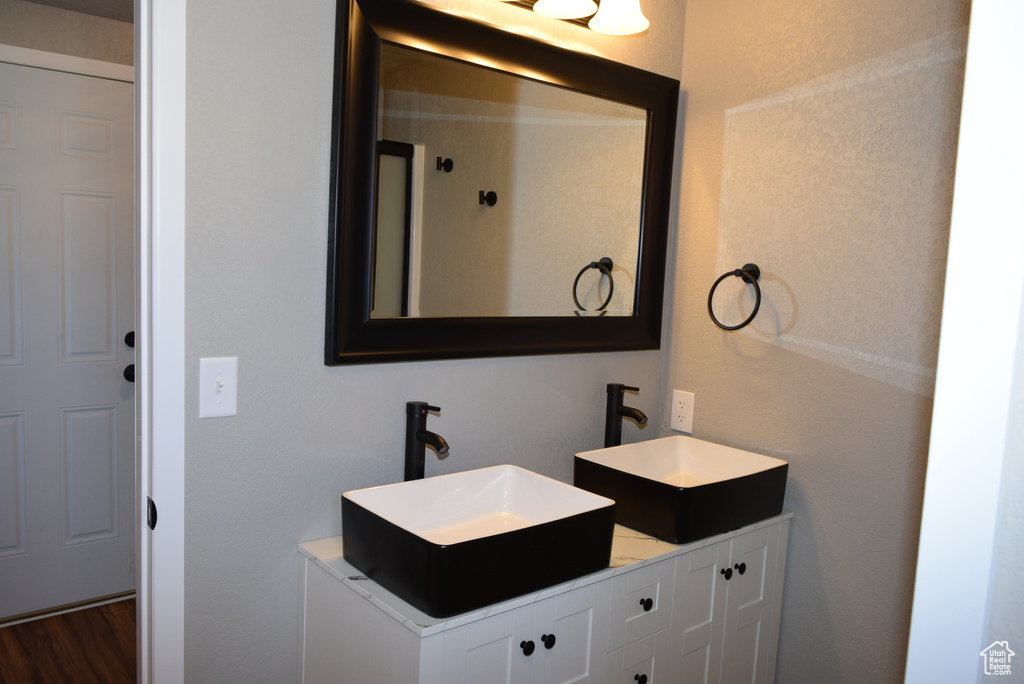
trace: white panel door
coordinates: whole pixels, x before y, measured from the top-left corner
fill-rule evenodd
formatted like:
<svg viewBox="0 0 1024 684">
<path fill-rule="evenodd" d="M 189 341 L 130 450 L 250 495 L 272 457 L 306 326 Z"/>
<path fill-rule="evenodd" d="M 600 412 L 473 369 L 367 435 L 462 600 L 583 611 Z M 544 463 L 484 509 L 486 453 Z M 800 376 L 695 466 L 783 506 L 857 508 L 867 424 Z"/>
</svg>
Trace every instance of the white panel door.
<svg viewBox="0 0 1024 684">
<path fill-rule="evenodd" d="M 135 589 L 134 387 L 122 374 L 135 357 L 123 338 L 133 327 L 134 257 L 133 86 L 128 83 L 0 63 L 0 619 Z"/>
</svg>

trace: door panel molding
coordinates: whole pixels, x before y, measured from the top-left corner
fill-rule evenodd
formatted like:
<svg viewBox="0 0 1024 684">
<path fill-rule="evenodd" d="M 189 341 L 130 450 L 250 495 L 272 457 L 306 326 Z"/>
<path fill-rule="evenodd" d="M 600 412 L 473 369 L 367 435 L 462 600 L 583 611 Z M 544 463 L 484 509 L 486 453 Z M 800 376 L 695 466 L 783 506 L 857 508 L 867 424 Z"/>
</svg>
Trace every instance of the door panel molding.
<svg viewBox="0 0 1024 684">
<path fill-rule="evenodd" d="M 59 199 L 59 275 L 61 286 L 61 362 L 115 361 L 117 357 L 117 207 L 115 195 L 104 193 L 61 191 Z"/>
<path fill-rule="evenodd" d="M 131 66 L 112 63 L 9 45 L 0 43 L 0 62 L 45 69 L 131 83 L 135 81 L 135 69 Z"/>
<path fill-rule="evenodd" d="M 64 546 L 109 539 L 118 536 L 118 458 L 117 441 L 118 419 L 116 406 L 66 408 L 61 410 L 62 457 L 64 500 Z"/>
<path fill-rule="evenodd" d="M 24 412 L 0 413 L 0 482 L 6 484 L 0 492 L 0 558 L 18 555 L 26 553 L 26 510 L 25 473 Z"/>
<path fill-rule="evenodd" d="M 22 364 L 23 336 L 22 326 L 23 316 L 23 305 L 21 285 L 21 222 L 19 210 L 20 193 L 17 187 L 0 186 L 0 366 L 14 366 Z"/>
</svg>

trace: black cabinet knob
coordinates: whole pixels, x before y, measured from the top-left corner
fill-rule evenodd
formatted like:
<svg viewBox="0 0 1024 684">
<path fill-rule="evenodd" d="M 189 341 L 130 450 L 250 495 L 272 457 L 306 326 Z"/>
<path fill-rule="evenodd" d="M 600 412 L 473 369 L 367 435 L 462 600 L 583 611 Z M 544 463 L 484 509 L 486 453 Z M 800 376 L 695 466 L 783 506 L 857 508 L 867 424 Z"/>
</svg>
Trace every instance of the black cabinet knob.
<svg viewBox="0 0 1024 684">
<path fill-rule="evenodd" d="M 135 331 L 131 331 L 125 334 L 124 341 L 125 345 L 130 348 L 135 348 Z"/>
<path fill-rule="evenodd" d="M 650 597 L 645 599 L 641 599 L 639 603 L 643 608 L 644 612 L 648 612 L 652 609 L 653 605 L 653 601 Z"/>
<path fill-rule="evenodd" d="M 638 682 L 638 684 L 646 684 L 648 680 L 647 674 L 638 674 L 634 676 L 634 680 Z"/>
<path fill-rule="evenodd" d="M 124 368 L 123 372 L 123 376 L 126 381 L 134 383 L 135 381 L 135 368 L 134 364 L 130 364 Z"/>
<path fill-rule="evenodd" d="M 522 641 L 520 646 L 525 656 L 531 656 L 535 649 L 535 644 L 532 640 L 530 641 Z"/>
<path fill-rule="evenodd" d="M 721 574 L 724 575 L 726 580 L 730 580 L 733 574 L 733 572 L 732 568 L 725 568 L 721 570 Z"/>
<path fill-rule="evenodd" d="M 734 568 L 738 571 L 741 576 L 745 573 L 746 567 L 745 563 L 742 563 L 734 565 Z"/>
<path fill-rule="evenodd" d="M 541 639 L 546 649 L 552 649 L 556 642 L 556 638 L 554 634 L 546 634 L 542 635 Z"/>
</svg>

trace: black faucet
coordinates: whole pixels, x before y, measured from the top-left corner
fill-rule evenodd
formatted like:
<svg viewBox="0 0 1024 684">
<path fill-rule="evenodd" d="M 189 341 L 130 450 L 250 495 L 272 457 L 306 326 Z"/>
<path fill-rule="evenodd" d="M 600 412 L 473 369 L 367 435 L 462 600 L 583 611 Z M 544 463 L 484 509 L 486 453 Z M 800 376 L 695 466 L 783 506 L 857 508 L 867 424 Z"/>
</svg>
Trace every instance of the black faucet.
<svg viewBox="0 0 1024 684">
<path fill-rule="evenodd" d="M 424 478 L 426 446 L 428 444 L 439 454 L 446 454 L 450 447 L 440 435 L 426 430 L 428 411 L 441 411 L 438 407 L 431 406 L 424 402 L 407 402 L 407 414 L 405 460 L 405 481 Z"/>
<path fill-rule="evenodd" d="M 639 388 L 626 386 L 620 383 L 608 383 L 607 388 L 606 422 L 605 429 L 605 448 L 621 445 L 622 426 L 621 417 L 626 417 L 632 419 L 642 428 L 647 422 L 647 416 L 638 409 L 623 405 L 624 391 L 632 391 L 639 392 Z"/>
</svg>

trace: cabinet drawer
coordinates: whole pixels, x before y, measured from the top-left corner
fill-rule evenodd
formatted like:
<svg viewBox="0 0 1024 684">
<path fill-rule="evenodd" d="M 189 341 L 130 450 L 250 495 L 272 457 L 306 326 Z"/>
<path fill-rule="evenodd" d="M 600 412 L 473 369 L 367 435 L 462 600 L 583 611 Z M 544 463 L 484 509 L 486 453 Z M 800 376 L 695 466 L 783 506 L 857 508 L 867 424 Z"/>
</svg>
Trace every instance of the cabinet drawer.
<svg viewBox="0 0 1024 684">
<path fill-rule="evenodd" d="M 608 654 L 606 675 L 603 684 L 637 684 L 643 680 L 646 684 L 655 684 L 656 656 L 658 636 L 652 635 Z M 663 681 L 670 681 L 663 678 Z"/>
<path fill-rule="evenodd" d="M 607 651 L 612 651 L 669 627 L 671 620 L 675 559 L 669 559 L 612 578 L 611 595 L 611 604 Z"/>
</svg>

